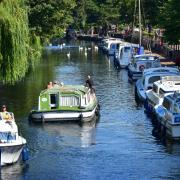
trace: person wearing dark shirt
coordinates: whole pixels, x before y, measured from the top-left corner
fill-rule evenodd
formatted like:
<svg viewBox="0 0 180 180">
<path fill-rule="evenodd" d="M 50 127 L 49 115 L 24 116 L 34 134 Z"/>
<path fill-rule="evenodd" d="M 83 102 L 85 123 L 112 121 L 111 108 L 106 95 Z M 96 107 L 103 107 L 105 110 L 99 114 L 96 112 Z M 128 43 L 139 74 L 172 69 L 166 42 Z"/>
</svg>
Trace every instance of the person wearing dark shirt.
<svg viewBox="0 0 180 180">
<path fill-rule="evenodd" d="M 86 86 L 90 88 L 91 90 L 93 87 L 93 82 L 90 76 L 91 75 L 88 75 L 88 79 L 86 81 Z"/>
</svg>

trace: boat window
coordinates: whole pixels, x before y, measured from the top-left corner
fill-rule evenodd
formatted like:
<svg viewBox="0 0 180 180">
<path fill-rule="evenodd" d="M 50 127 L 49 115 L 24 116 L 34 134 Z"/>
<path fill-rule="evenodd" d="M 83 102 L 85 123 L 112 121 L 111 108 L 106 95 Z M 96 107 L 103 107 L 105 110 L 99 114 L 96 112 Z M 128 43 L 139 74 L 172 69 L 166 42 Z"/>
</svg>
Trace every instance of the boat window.
<svg viewBox="0 0 180 180">
<path fill-rule="evenodd" d="M 164 93 L 167 93 L 165 91 L 160 88 L 159 93 L 160 95 L 164 95 Z"/>
<path fill-rule="evenodd" d="M 111 49 L 116 49 L 116 45 L 115 44 L 111 44 Z"/>
<path fill-rule="evenodd" d="M 117 44 L 116 47 L 116 49 L 119 49 L 120 44 Z"/>
<path fill-rule="evenodd" d="M 123 49 L 121 49 L 120 57 L 122 60 L 123 53 Z"/>
<path fill-rule="evenodd" d="M 159 93 L 159 94 L 163 96 L 165 93 L 169 93 L 173 91 L 166 91 L 160 88 Z"/>
<path fill-rule="evenodd" d="M 174 103 L 174 113 L 180 113 L 180 103 L 176 103 L 175 105 Z"/>
<path fill-rule="evenodd" d="M 156 81 L 160 80 L 160 76 L 152 76 L 154 77 L 150 77 L 148 83 L 150 84 L 155 82 Z"/>
<path fill-rule="evenodd" d="M 142 83 L 145 87 L 145 78 L 142 79 Z"/>
<path fill-rule="evenodd" d="M 128 52 L 132 49 L 130 47 L 124 47 L 124 52 Z"/>
<path fill-rule="evenodd" d="M 158 93 L 158 88 L 154 83 L 152 88 L 155 93 Z"/>
<path fill-rule="evenodd" d="M 4 142 L 8 142 L 12 140 L 16 140 L 16 133 L 8 132 L 0 132 L 0 141 L 6 143 Z"/>
<path fill-rule="evenodd" d="M 50 103 L 51 109 L 56 109 L 57 107 L 58 102 L 57 97 L 59 95 L 55 94 L 50 94 Z"/>
<path fill-rule="evenodd" d="M 61 96 L 60 99 L 60 106 L 79 106 L 80 104 L 79 98 L 75 96 Z"/>
<path fill-rule="evenodd" d="M 168 110 L 170 110 L 171 106 L 171 104 L 169 100 L 165 98 L 163 102 L 163 106 Z"/>
</svg>

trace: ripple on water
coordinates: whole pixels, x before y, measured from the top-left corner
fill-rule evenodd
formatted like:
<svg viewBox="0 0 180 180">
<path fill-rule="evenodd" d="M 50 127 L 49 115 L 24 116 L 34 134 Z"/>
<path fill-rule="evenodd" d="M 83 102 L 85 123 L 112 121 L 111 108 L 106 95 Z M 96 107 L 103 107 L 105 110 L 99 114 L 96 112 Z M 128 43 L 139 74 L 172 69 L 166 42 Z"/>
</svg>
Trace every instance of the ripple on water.
<svg viewBox="0 0 180 180">
<path fill-rule="evenodd" d="M 41 64 L 33 72 L 28 75 L 26 81 L 21 82 L 21 89 L 17 86 L 13 87 L 6 91 L 11 102 L 23 105 L 23 109 L 18 106 L 16 110 L 19 114 L 18 121 L 22 129 L 23 136 L 26 138 L 30 149 L 30 160 L 24 165 L 8 167 L 2 171 L 1 176 L 2 179 L 45 179 L 92 180 L 96 179 L 101 180 L 118 179 L 136 179 L 141 180 L 148 179 L 180 179 L 180 145 L 175 143 L 166 143 L 165 145 L 157 138 L 152 135 L 153 126 L 150 119 L 144 113 L 143 107 L 137 107 L 134 98 L 134 85 L 129 83 L 126 70 L 116 71 L 113 66 L 113 61 L 108 59 L 100 52 L 88 51 L 87 59 L 79 50 L 74 48 L 71 52 L 70 48 L 63 52 L 49 53 L 45 56 Z M 31 125 L 27 123 L 26 114 L 37 100 L 41 87 L 43 87 L 42 83 L 55 79 L 62 81 L 66 84 L 83 84 L 89 73 L 93 79 L 97 96 L 101 107 L 99 123 L 89 124 L 84 125 L 68 123 L 53 123 L 41 125 Z M 71 57 L 67 59 L 66 54 L 70 49 Z M 83 46 L 93 46 L 93 44 L 82 43 Z M 11 95 L 12 92 L 16 92 L 16 95 Z M 6 92 L 2 92 L 3 97 Z M 22 97 L 22 93 L 27 95 Z"/>
</svg>

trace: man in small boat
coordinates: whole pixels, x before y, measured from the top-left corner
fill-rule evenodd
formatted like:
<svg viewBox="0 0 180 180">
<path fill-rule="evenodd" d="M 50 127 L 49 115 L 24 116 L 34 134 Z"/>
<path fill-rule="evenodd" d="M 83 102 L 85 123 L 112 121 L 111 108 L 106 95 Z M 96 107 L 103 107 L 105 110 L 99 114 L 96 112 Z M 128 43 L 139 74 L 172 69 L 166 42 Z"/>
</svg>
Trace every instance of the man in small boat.
<svg viewBox="0 0 180 180">
<path fill-rule="evenodd" d="M 6 105 L 3 105 L 2 108 L 2 112 L 0 113 L 3 120 L 10 121 L 13 119 L 11 115 L 7 110 Z"/>
<path fill-rule="evenodd" d="M 93 87 L 94 84 L 92 80 L 90 75 L 88 75 L 88 78 L 87 78 L 85 86 L 90 88 L 91 90 L 91 92 L 95 92 L 95 89 Z"/>
<path fill-rule="evenodd" d="M 88 77 L 89 78 L 87 78 L 85 86 L 90 88 L 91 90 L 93 86 L 93 82 L 89 74 Z"/>
</svg>

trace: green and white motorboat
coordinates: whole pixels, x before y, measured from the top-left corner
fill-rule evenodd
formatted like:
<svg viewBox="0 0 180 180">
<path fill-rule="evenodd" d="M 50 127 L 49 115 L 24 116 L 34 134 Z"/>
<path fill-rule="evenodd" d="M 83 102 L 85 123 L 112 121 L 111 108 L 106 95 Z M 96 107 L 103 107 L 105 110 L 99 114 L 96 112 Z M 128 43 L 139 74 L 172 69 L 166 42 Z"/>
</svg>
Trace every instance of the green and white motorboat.
<svg viewBox="0 0 180 180">
<path fill-rule="evenodd" d="M 32 110 L 30 114 L 30 120 L 35 121 L 33 122 L 58 121 L 67 121 L 65 120 L 77 121 L 79 120 L 83 122 L 90 121 L 93 117 L 98 115 L 99 113 L 99 108 L 98 101 L 95 94 L 94 90 L 82 85 L 57 85 L 56 83 L 56 85 L 48 89 L 41 91 L 39 98 L 38 106 L 38 110 Z"/>
</svg>

